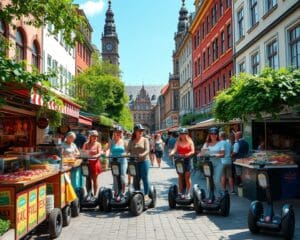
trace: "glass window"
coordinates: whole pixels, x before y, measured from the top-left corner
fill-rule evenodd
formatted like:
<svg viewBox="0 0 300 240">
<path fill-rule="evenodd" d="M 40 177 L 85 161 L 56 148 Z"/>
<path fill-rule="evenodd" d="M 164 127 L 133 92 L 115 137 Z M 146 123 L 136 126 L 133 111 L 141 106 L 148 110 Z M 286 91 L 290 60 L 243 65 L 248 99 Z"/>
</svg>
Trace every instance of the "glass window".
<svg viewBox="0 0 300 240">
<path fill-rule="evenodd" d="M 33 42 L 32 49 L 32 65 L 36 67 L 38 70 L 39 68 L 39 56 L 38 47 L 36 42 Z"/>
<path fill-rule="evenodd" d="M 203 53 L 203 70 L 205 70 L 206 66 L 206 55 L 204 51 Z"/>
<path fill-rule="evenodd" d="M 267 56 L 268 66 L 275 69 L 278 69 L 278 64 L 278 46 L 277 39 L 275 39 L 267 45 Z"/>
<path fill-rule="evenodd" d="M 295 27 L 289 31 L 289 43 L 290 59 L 290 65 L 296 68 L 300 68 L 300 23 L 299 25 Z"/>
<path fill-rule="evenodd" d="M 210 64 L 211 55 L 210 50 L 210 45 L 207 50 L 207 61 L 208 67 Z"/>
<path fill-rule="evenodd" d="M 252 72 L 254 74 L 258 74 L 259 70 L 259 53 L 257 52 L 251 56 L 251 60 Z"/>
<path fill-rule="evenodd" d="M 238 39 L 239 39 L 244 36 L 244 9 L 242 8 L 238 11 L 237 15 L 238 23 Z"/>
<path fill-rule="evenodd" d="M 196 60 L 194 64 L 195 68 L 194 67 L 195 70 L 195 77 L 199 76 L 198 75 L 197 61 Z"/>
<path fill-rule="evenodd" d="M 223 0 L 220 0 L 220 18 L 224 13 Z"/>
<path fill-rule="evenodd" d="M 212 9 L 211 12 L 212 23 L 212 27 L 216 24 L 217 20 L 217 4 L 215 4 Z"/>
<path fill-rule="evenodd" d="M 206 21 L 206 26 L 207 24 L 206 29 L 207 34 L 208 33 L 210 29 L 209 20 L 209 16 L 207 16 Z"/>
<path fill-rule="evenodd" d="M 231 48 L 232 46 L 232 34 L 231 25 L 230 23 L 227 27 L 227 49 Z"/>
<path fill-rule="evenodd" d="M 257 51 L 256 53 L 254 53 L 251 57 L 251 63 L 252 73 L 254 74 L 258 74 L 259 68 L 259 55 Z"/>
<path fill-rule="evenodd" d="M 223 74 L 223 87 L 225 90 L 226 86 L 226 76 L 227 75 Z"/>
<path fill-rule="evenodd" d="M 200 56 L 197 61 L 198 65 L 197 68 L 198 66 L 198 74 L 201 74 L 201 67 Z"/>
<path fill-rule="evenodd" d="M 225 35 L 223 30 L 221 33 L 221 53 L 222 55 L 225 51 Z"/>
<path fill-rule="evenodd" d="M 239 72 L 242 73 L 240 72 L 245 72 L 245 62 L 243 61 L 244 62 L 240 62 L 239 65 Z"/>
<path fill-rule="evenodd" d="M 265 0 L 265 6 L 266 12 L 270 11 L 277 3 L 277 0 Z"/>
<path fill-rule="evenodd" d="M 251 17 L 250 19 L 251 27 L 255 25 L 258 21 L 258 5 L 257 0 L 250 0 L 250 17 Z"/>
<path fill-rule="evenodd" d="M 213 42 L 213 60 L 215 61 L 218 57 L 218 38 L 216 38 Z"/>
<path fill-rule="evenodd" d="M 25 45 L 23 36 L 20 30 L 18 29 L 16 33 L 16 61 L 21 61 L 25 59 Z"/>
<path fill-rule="evenodd" d="M 231 0 L 225 0 L 226 2 L 226 8 L 232 7 L 231 6 Z"/>
</svg>

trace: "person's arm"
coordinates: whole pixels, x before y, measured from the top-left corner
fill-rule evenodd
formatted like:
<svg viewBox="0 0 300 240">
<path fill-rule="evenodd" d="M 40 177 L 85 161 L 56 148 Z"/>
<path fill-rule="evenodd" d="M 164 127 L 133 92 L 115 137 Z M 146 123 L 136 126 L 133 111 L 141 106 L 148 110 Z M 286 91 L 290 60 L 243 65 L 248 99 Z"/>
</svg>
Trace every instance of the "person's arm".
<svg viewBox="0 0 300 240">
<path fill-rule="evenodd" d="M 233 146 L 233 150 L 231 156 L 233 158 L 235 158 L 239 150 L 239 146 L 238 142 L 235 142 Z"/>
<path fill-rule="evenodd" d="M 143 153 L 139 154 L 139 157 L 145 157 L 148 153 L 149 155 L 150 150 L 149 141 L 148 139 L 144 138 L 144 149 L 145 149 Z"/>
<path fill-rule="evenodd" d="M 174 147 L 171 151 L 169 155 L 170 157 L 174 155 L 177 151 L 177 142 L 176 142 Z"/>
<path fill-rule="evenodd" d="M 80 156 L 80 152 L 76 145 L 76 144 L 73 143 L 74 149 L 74 156 L 76 157 Z"/>
<path fill-rule="evenodd" d="M 215 157 L 219 158 L 223 158 L 225 155 L 225 142 L 223 142 L 218 144 L 221 144 L 219 153 L 215 154 Z"/>
<path fill-rule="evenodd" d="M 201 152 L 196 156 L 201 157 L 203 156 L 203 152 L 207 150 L 208 148 L 207 143 L 204 143 L 204 144 L 201 149 Z"/>
</svg>

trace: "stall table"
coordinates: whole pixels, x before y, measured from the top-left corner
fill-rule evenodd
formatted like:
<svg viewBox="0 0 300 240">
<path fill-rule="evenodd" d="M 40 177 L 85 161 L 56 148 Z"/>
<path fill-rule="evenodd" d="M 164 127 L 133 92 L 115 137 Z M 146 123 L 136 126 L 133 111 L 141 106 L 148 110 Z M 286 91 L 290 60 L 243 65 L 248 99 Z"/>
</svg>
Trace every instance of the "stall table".
<svg viewBox="0 0 300 240">
<path fill-rule="evenodd" d="M 272 196 L 272 200 L 287 199 L 296 198 L 300 197 L 300 170 L 297 164 L 290 164 L 288 165 L 265 165 L 263 169 L 268 171 Z M 254 200 L 265 201 L 266 199 L 265 192 L 259 187 L 257 179 L 257 174 L 260 168 L 260 166 L 256 164 L 252 165 L 243 163 L 237 163 L 233 163 L 238 166 L 242 167 L 242 174 L 243 196 L 250 200 Z"/>
</svg>

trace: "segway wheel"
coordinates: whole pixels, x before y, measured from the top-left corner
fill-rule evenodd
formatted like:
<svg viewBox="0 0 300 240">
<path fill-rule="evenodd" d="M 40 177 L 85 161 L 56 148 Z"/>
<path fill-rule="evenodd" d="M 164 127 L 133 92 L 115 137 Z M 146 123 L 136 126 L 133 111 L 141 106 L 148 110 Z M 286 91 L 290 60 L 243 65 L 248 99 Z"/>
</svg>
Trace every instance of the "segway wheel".
<svg viewBox="0 0 300 240">
<path fill-rule="evenodd" d="M 71 209 L 69 205 L 68 205 L 62 210 L 63 222 L 63 226 L 69 226 L 69 225 L 71 221 L 71 213 L 72 215 Z"/>
<path fill-rule="evenodd" d="M 290 209 L 286 216 L 283 217 L 281 225 L 281 230 L 283 235 L 286 240 L 288 240 L 292 239 L 294 235 L 295 225 L 295 217 L 294 210 L 292 209 Z"/>
<path fill-rule="evenodd" d="M 61 209 L 55 208 L 50 212 L 48 219 L 48 231 L 51 239 L 56 238 L 60 236 L 62 230 L 63 222 L 63 218 Z"/>
<path fill-rule="evenodd" d="M 152 200 L 150 206 L 149 204 L 149 208 L 154 208 L 156 205 L 157 198 L 157 194 L 156 190 L 154 186 L 153 185 L 150 189 L 149 196 L 151 200 Z"/>
<path fill-rule="evenodd" d="M 169 188 L 168 197 L 169 208 L 172 209 L 176 208 L 176 199 L 175 201 L 177 194 L 177 186 L 175 185 L 173 186 L 172 186 Z"/>
<path fill-rule="evenodd" d="M 102 187 L 99 189 L 98 196 L 99 210 L 101 211 L 105 211 L 104 210 L 102 203 L 103 199 L 103 194 L 105 190 L 106 189 Z"/>
<path fill-rule="evenodd" d="M 194 209 L 197 214 L 201 214 L 203 211 L 203 209 L 201 205 L 201 202 L 197 193 L 195 191 L 194 193 L 194 202 L 193 200 Z"/>
<path fill-rule="evenodd" d="M 104 211 L 106 212 L 110 212 L 111 210 L 111 208 L 110 201 L 112 197 L 112 194 L 109 188 L 108 190 L 102 193 L 101 200 L 101 205 Z"/>
<path fill-rule="evenodd" d="M 224 196 L 221 202 L 220 203 L 220 212 L 222 216 L 227 217 L 229 215 L 230 209 L 230 197 L 228 193 L 229 192 L 225 192 Z"/>
<path fill-rule="evenodd" d="M 251 203 L 248 214 L 248 227 L 251 232 L 251 233 L 255 234 L 259 233 L 260 230 L 258 226 L 257 227 L 257 222 L 259 218 L 263 212 L 263 207 L 262 203 L 258 201 L 255 201 Z"/>
<path fill-rule="evenodd" d="M 130 211 L 133 216 L 138 216 L 143 212 L 144 208 L 144 204 L 143 195 L 141 194 L 135 194 L 132 198 L 130 202 Z"/>
<path fill-rule="evenodd" d="M 74 217 L 78 217 L 80 213 L 80 207 L 79 200 L 77 197 L 71 204 L 71 216 Z"/>
</svg>

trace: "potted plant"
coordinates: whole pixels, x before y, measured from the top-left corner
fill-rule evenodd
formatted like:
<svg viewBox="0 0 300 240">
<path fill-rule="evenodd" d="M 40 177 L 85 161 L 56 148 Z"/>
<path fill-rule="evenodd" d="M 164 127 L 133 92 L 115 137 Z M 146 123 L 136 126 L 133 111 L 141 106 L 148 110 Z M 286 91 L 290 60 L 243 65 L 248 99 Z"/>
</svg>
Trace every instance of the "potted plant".
<svg viewBox="0 0 300 240">
<path fill-rule="evenodd" d="M 1 218 L 0 219 L 0 236 L 1 236 L 7 232 L 9 228 L 10 224 L 10 221 L 9 220 L 5 220 Z"/>
</svg>

